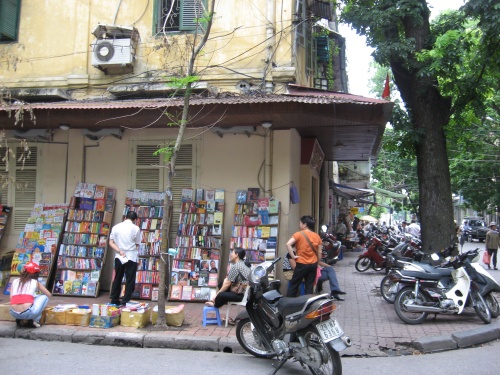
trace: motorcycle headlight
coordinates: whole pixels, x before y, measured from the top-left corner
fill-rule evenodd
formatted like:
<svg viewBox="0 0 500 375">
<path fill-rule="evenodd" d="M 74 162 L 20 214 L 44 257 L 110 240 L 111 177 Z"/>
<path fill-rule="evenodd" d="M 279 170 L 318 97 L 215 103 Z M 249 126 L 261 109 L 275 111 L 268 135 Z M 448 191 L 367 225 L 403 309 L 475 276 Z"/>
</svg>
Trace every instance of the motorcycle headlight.
<svg viewBox="0 0 500 375">
<path fill-rule="evenodd" d="M 262 277 L 266 276 L 267 272 L 268 269 L 272 266 L 272 262 L 267 261 L 258 265 L 254 268 L 252 270 L 250 276 L 250 281 L 255 283 L 259 283 Z"/>
<path fill-rule="evenodd" d="M 266 274 L 266 268 L 262 265 L 257 265 L 259 266 L 255 267 L 251 273 L 250 277 L 250 281 L 255 283 L 259 283 L 261 278 L 265 276 Z"/>
</svg>

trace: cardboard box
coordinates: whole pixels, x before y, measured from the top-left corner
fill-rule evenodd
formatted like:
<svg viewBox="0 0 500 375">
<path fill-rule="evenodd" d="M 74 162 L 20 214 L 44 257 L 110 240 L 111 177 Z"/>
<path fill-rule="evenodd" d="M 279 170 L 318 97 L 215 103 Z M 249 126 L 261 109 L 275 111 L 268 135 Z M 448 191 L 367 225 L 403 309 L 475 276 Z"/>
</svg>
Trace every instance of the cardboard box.
<svg viewBox="0 0 500 375">
<path fill-rule="evenodd" d="M 15 318 L 10 315 L 10 304 L 8 303 L 3 303 L 5 304 L 0 304 L 0 320 L 13 321 L 15 321 Z"/>
<path fill-rule="evenodd" d="M 66 314 L 66 324 L 68 325 L 83 326 L 89 326 L 90 323 L 91 311 L 89 308 L 87 312 L 83 312 L 83 308 L 80 312 L 68 311 Z"/>
<path fill-rule="evenodd" d="M 131 311 L 125 311 L 122 309 L 120 321 L 120 325 L 122 326 L 140 328 L 144 327 L 150 323 L 150 311 L 151 310 L 147 309 L 143 312 Z"/>
<path fill-rule="evenodd" d="M 66 323 L 66 317 L 67 311 L 54 311 L 54 307 L 46 307 L 42 313 L 42 317 L 41 320 L 42 324 L 51 325 L 49 324 L 58 325 L 65 325 Z"/>
<path fill-rule="evenodd" d="M 166 319 L 168 325 L 173 326 L 182 326 L 185 316 L 184 308 L 183 310 L 177 313 L 166 313 Z M 151 315 L 151 320 L 152 324 L 156 324 L 156 322 L 158 318 L 158 311 L 156 311 L 152 310 Z M 169 309 L 176 308 L 176 306 L 165 306 L 165 311 L 167 312 Z"/>
<path fill-rule="evenodd" d="M 108 317 L 102 316 L 91 315 L 90 320 L 89 326 L 95 328 L 111 328 L 119 324 L 120 322 L 120 315 L 112 316 L 114 317 L 106 316 Z"/>
</svg>

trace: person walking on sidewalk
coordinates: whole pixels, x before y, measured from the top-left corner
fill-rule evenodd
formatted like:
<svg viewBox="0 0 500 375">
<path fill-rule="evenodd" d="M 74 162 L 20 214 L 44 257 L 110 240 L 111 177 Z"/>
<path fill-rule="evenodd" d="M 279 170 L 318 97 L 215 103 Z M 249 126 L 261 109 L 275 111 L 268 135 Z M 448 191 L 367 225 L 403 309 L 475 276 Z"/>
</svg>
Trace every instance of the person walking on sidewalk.
<svg viewBox="0 0 500 375">
<path fill-rule="evenodd" d="M 293 234 L 286 245 L 290 258 L 296 261 L 296 266 L 287 293 L 287 297 L 296 297 L 301 282 L 305 279 L 305 294 L 313 294 L 314 284 L 316 276 L 318 262 L 321 256 L 322 250 L 322 241 L 319 235 L 314 232 L 315 226 L 315 220 L 310 216 L 303 216 L 300 220 L 299 226 L 301 230 Z M 296 256 L 293 249 L 294 244 L 296 249 Z"/>
<path fill-rule="evenodd" d="M 135 288 L 135 281 L 138 264 L 138 247 L 141 241 L 140 228 L 134 223 L 137 218 L 137 214 L 133 211 L 129 211 L 126 216 L 126 219 L 113 227 L 110 234 L 109 245 L 115 252 L 114 266 L 115 268 L 115 276 L 112 285 L 110 295 L 111 303 L 119 306 L 124 305 L 130 300 Z M 124 295 L 120 303 L 121 285 L 124 274 L 126 279 Z"/>
<path fill-rule="evenodd" d="M 487 232 L 485 242 L 485 249 L 491 257 L 491 262 L 495 270 L 497 270 L 497 254 L 500 243 L 499 233 L 496 229 L 496 222 L 491 222 L 489 226 L 490 226 L 490 230 Z M 487 266 L 490 268 L 490 265 Z"/>
<path fill-rule="evenodd" d="M 32 324 L 36 329 L 41 326 L 40 321 L 43 311 L 48 302 L 48 298 L 52 295 L 38 280 L 40 269 L 39 265 L 33 262 L 27 262 L 24 266 L 19 278 L 14 280 L 11 287 L 10 298 L 10 315 L 16 319 L 17 326 L 21 326 L 21 320 L 33 320 Z M 37 290 L 44 294 L 36 295 Z"/>
</svg>

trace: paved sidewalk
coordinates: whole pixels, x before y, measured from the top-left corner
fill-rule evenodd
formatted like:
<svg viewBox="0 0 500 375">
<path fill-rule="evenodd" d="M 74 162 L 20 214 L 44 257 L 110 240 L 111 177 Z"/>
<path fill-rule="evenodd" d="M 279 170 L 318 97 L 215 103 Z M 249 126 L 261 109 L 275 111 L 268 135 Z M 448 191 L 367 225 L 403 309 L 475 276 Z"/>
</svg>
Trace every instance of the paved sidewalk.
<svg viewBox="0 0 500 375">
<path fill-rule="evenodd" d="M 334 314 L 353 343 L 352 347 L 342 352 L 342 356 L 382 356 L 408 354 L 414 352 L 428 352 L 452 349 L 474 345 L 500 338 L 500 318 L 487 325 L 483 324 L 473 310 L 460 315 L 438 315 L 436 319 L 431 316 L 421 325 L 407 325 L 397 317 L 393 305 L 389 304 L 381 297 L 378 288 L 384 273 L 370 270 L 364 273 L 357 272 L 354 265 L 360 252 L 347 252 L 343 260 L 335 266 L 341 289 L 347 292 L 344 302 L 336 302 L 337 308 Z M 119 326 L 107 329 L 61 325 L 45 325 L 38 329 L 17 328 L 14 322 L 0 320 L 0 337 L 13 337 L 48 341 L 53 340 L 91 344 L 143 347 L 159 347 L 244 353 L 236 339 L 234 326 L 222 327 L 215 325 L 202 326 L 203 303 L 185 303 L 185 319 L 182 327 L 170 327 L 166 330 L 157 328 L 151 325 L 139 329 Z M 108 293 L 104 292 L 97 298 L 52 297 L 48 304 L 52 306 L 62 303 L 92 304 L 109 302 Z M 232 306 L 230 316 L 234 318 L 243 307 Z M 8 303 L 8 296 L 1 294 L 0 303 Z M 496 279 L 500 280 L 500 271 L 490 271 Z M 225 317 L 226 307 L 221 307 L 221 317 Z M 179 302 L 169 302 L 168 305 L 177 306 Z"/>
</svg>

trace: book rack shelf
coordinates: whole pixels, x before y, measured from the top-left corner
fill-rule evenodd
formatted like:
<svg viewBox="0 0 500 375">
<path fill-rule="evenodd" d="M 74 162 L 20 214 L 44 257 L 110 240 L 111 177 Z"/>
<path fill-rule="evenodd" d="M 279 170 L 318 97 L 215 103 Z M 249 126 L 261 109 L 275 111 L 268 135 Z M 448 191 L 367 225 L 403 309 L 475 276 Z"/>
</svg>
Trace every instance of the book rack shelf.
<svg viewBox="0 0 500 375">
<path fill-rule="evenodd" d="M 90 297 L 95 297 L 99 296 L 101 270 L 106 258 L 108 241 L 115 203 L 116 190 L 100 185 L 85 183 L 78 183 L 69 205 L 68 214 L 61 243 L 58 250 L 57 268 L 52 293 L 56 295 Z"/>
<path fill-rule="evenodd" d="M 10 277 L 5 290 L 3 294 L 8 294 L 9 287 L 13 279 L 19 276 L 25 263 L 32 261 L 39 264 L 41 270 L 38 281 L 42 284 L 49 288 L 54 262 L 57 256 L 56 250 L 60 240 L 67 213 L 68 204 L 35 204 L 23 232 L 21 232 L 12 259 Z"/>
<path fill-rule="evenodd" d="M 9 218 L 12 208 L 7 206 L 1 205 L 0 206 L 0 242 L 3 237 Z"/>
<path fill-rule="evenodd" d="M 141 242 L 139 246 L 138 261 L 138 267 L 136 275 L 136 287 L 131 298 L 138 299 L 146 299 L 151 300 L 153 295 L 152 290 L 158 286 L 159 282 L 159 268 L 162 239 L 165 192 L 147 192 L 139 190 L 128 190 L 126 196 L 125 207 L 123 213 L 123 220 L 129 211 L 135 211 L 138 216 L 136 223 L 141 230 Z"/>
<path fill-rule="evenodd" d="M 266 260 L 274 260 L 276 256 L 277 243 L 279 227 L 279 212 L 280 206 L 278 201 L 267 198 L 260 198 L 260 190 L 256 188 L 250 188 L 247 190 L 238 190 L 234 212 L 234 224 L 232 228 L 230 243 L 230 249 L 241 248 L 246 250 L 246 258 L 251 263 L 260 263 Z"/>
<path fill-rule="evenodd" d="M 182 200 L 179 221 L 179 227 L 176 239 L 176 245 L 178 252 L 173 261 L 171 276 L 170 300 L 199 301 L 204 301 L 212 299 L 216 293 L 218 285 L 222 240 L 222 230 L 224 210 L 224 189 L 209 190 L 197 189 L 193 198 L 193 189 L 183 189 Z"/>
</svg>

